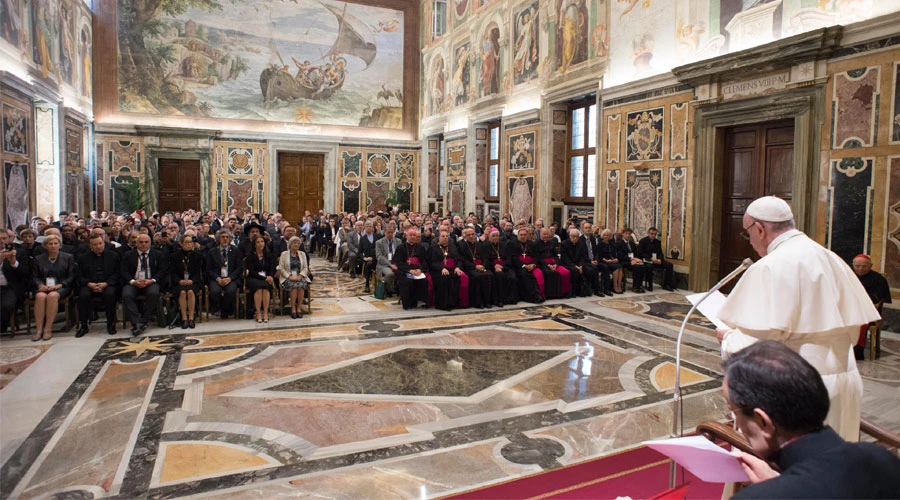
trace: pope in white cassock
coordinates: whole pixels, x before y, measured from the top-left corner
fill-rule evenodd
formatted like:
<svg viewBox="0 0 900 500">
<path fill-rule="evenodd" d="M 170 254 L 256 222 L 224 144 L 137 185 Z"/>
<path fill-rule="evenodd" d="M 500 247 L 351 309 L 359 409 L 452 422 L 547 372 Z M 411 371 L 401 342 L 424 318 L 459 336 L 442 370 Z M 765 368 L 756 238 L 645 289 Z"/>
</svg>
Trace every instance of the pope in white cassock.
<svg viewBox="0 0 900 500">
<path fill-rule="evenodd" d="M 728 327 L 717 330 L 724 358 L 759 340 L 770 339 L 780 341 L 797 352 L 819 371 L 829 392 L 831 406 L 826 422 L 847 441 L 858 442 L 863 383 L 858 371 L 852 347 L 858 339 L 860 326 L 881 318 L 850 266 L 834 253 L 820 245 L 795 228 L 792 211 L 785 201 L 773 196 L 756 199 L 749 205 L 743 218 L 744 235 L 761 258 L 747 270 L 728 297 L 718 316 Z"/>
</svg>

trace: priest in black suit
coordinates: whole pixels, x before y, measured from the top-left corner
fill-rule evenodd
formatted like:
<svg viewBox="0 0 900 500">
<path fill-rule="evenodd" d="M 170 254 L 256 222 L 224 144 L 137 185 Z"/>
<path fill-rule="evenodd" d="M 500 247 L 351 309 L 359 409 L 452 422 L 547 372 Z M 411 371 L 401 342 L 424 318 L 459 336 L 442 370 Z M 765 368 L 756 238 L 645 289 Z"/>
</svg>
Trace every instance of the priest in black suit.
<svg viewBox="0 0 900 500">
<path fill-rule="evenodd" d="M 433 288 L 434 304 L 437 309 L 448 310 L 454 309 L 458 305 L 461 276 L 466 276 L 462 269 L 462 263 L 456 246 L 450 242 L 449 231 L 441 229 L 437 238 L 429 247 L 427 252 Z"/>
<path fill-rule="evenodd" d="M 412 309 L 417 307 L 418 302 L 423 302 L 427 305 L 429 286 L 429 281 L 427 277 L 428 266 L 426 250 L 420 242 L 420 232 L 414 228 L 407 229 L 405 242 L 395 250 L 392 262 L 398 267 L 397 278 L 400 298 L 404 309 Z"/>
<path fill-rule="evenodd" d="M 460 285 L 461 289 L 460 307 L 470 306 L 478 309 L 491 307 L 492 301 L 492 274 L 486 267 L 484 262 L 479 254 L 480 243 L 476 237 L 475 228 L 467 227 L 462 230 L 462 238 L 457 241 L 457 248 L 466 280 L 461 279 Z"/>
<path fill-rule="evenodd" d="M 518 288 L 518 298 L 527 302 L 536 303 L 542 303 L 545 299 L 545 285 L 543 273 L 543 261 L 534 241 L 528 237 L 528 233 L 524 228 L 520 228 L 517 234 L 517 241 L 506 244 L 507 260 L 516 273 Z"/>
<path fill-rule="evenodd" d="M 75 337 L 82 337 L 88 332 L 89 328 L 88 324 L 93 315 L 93 299 L 102 298 L 106 319 L 107 334 L 116 335 L 115 322 L 116 318 L 115 314 L 120 280 L 121 267 L 119 254 L 114 250 L 108 249 L 105 244 L 104 237 L 100 234 L 93 234 L 89 241 L 90 251 L 80 256 L 77 269 L 77 283 L 79 290 L 77 301 L 80 324 Z"/>
</svg>

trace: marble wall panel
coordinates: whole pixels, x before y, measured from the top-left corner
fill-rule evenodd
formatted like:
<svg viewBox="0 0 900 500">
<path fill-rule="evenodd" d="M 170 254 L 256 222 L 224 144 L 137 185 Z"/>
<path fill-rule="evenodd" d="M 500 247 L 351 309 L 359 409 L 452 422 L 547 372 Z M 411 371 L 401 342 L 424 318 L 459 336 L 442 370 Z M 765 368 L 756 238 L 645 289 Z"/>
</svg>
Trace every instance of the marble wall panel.
<svg viewBox="0 0 900 500">
<path fill-rule="evenodd" d="M 380 210 L 384 209 L 386 200 L 390 189 L 390 183 L 386 181 L 366 181 L 366 206 L 363 208 L 368 211 L 375 210 Z"/>
<path fill-rule="evenodd" d="M 398 179 L 406 178 L 407 179 L 411 179 L 415 177 L 416 165 L 416 155 L 412 153 L 405 154 L 403 153 L 394 153 L 393 157 L 395 169 L 395 174 Z"/>
<path fill-rule="evenodd" d="M 378 152 L 369 152 L 366 157 L 366 176 L 374 178 L 386 178 L 391 177 L 391 162 L 390 153 Z"/>
<path fill-rule="evenodd" d="M 669 158 L 672 160 L 682 160 L 687 159 L 688 151 L 688 122 L 689 118 L 688 105 L 685 101 L 680 103 L 674 103 L 670 105 L 670 137 Z"/>
<path fill-rule="evenodd" d="M 465 192 L 465 179 L 460 179 L 462 180 L 450 181 L 448 184 L 447 194 L 446 198 L 445 211 L 455 214 L 461 214 L 464 212 Z"/>
<path fill-rule="evenodd" d="M 239 213 L 246 213 L 254 210 L 254 192 L 256 186 L 252 179 L 226 179 L 226 205 L 223 211 L 226 213 L 233 209 L 237 209 Z"/>
<path fill-rule="evenodd" d="M 30 170 L 29 163 L 4 161 L 3 167 L 5 209 L 7 227 L 14 227 L 20 224 L 28 224 L 30 216 Z"/>
<path fill-rule="evenodd" d="M 687 167 L 673 167 L 668 169 L 669 174 L 668 191 L 668 215 L 666 235 L 666 257 L 676 260 L 684 260 L 684 248 L 685 242 L 687 213 L 686 206 L 686 179 Z"/>
<path fill-rule="evenodd" d="M 435 151 L 428 152 L 428 167 L 429 171 L 428 180 L 428 198 L 435 198 L 439 196 L 439 187 L 440 181 L 438 169 L 439 165 L 439 153 Z"/>
<path fill-rule="evenodd" d="M 900 62 L 895 62 L 893 65 L 893 73 L 892 77 L 893 83 L 892 101 L 891 108 L 893 112 L 891 116 L 894 118 L 889 122 L 890 132 L 890 138 L 889 142 L 892 144 L 900 143 Z"/>
<path fill-rule="evenodd" d="M 56 163 L 55 153 L 56 149 L 56 130 L 55 109 L 46 107 L 36 106 L 35 111 L 36 141 L 36 164 L 55 165 Z"/>
<path fill-rule="evenodd" d="M 266 186 L 268 147 L 263 143 L 235 141 L 214 141 L 212 155 L 211 176 L 201 180 L 202 184 L 216 194 L 210 198 L 211 208 L 224 213 L 235 207 L 242 213 L 247 211 L 260 212 L 265 210 L 267 201 Z M 232 185 L 238 189 L 237 193 L 231 193 Z"/>
<path fill-rule="evenodd" d="M 361 184 L 358 180 L 349 179 L 351 180 L 346 180 L 341 183 L 341 189 L 342 211 L 349 213 L 354 213 L 359 211 L 360 206 Z"/>
<path fill-rule="evenodd" d="M 609 170 L 606 174 L 606 227 L 615 229 L 619 228 L 619 200 L 620 172 L 617 170 Z"/>
<path fill-rule="evenodd" d="M 342 169 L 341 167 L 342 176 L 347 177 L 352 174 L 358 177 L 362 175 L 361 167 L 362 159 L 362 152 L 346 151 L 342 151 L 341 157 Z"/>
<path fill-rule="evenodd" d="M 254 156 L 252 148 L 238 147 L 230 147 L 226 149 L 226 170 L 228 175 L 252 175 L 254 164 Z"/>
<path fill-rule="evenodd" d="M 607 146 L 606 148 L 607 152 L 606 162 L 610 164 L 620 163 L 621 126 L 621 114 L 614 114 L 607 116 L 607 125 L 606 129 L 607 141 L 606 140 Z"/>
<path fill-rule="evenodd" d="M 53 200 L 59 200 L 59 172 L 55 166 L 50 167 L 39 165 L 35 168 L 36 206 L 37 213 L 45 216 L 56 212 L 56 207 Z"/>
<path fill-rule="evenodd" d="M 81 183 L 82 181 L 82 174 L 79 172 L 65 171 L 65 192 L 66 196 L 65 209 L 71 212 L 80 212 L 79 206 L 80 206 L 79 200 L 82 189 Z M 88 214 L 82 214 L 86 216 Z"/>
<path fill-rule="evenodd" d="M 886 219 L 885 250 L 881 269 L 892 288 L 900 288 L 900 265 L 896 265 L 900 260 L 900 157 L 890 157 L 888 164 L 888 188 L 886 204 L 887 214 Z"/>
<path fill-rule="evenodd" d="M 593 208 L 588 206 L 567 206 L 566 208 L 567 218 L 576 217 L 583 220 L 595 221 L 595 213 Z"/>
<path fill-rule="evenodd" d="M 466 141 L 464 140 L 449 142 L 447 144 L 447 152 L 445 157 L 447 162 L 446 169 L 446 176 L 449 178 L 454 177 L 461 177 L 466 175 Z"/>
<path fill-rule="evenodd" d="M 476 161 L 475 166 L 476 170 L 475 195 L 475 199 L 484 199 L 488 189 L 488 173 L 487 169 L 488 153 L 487 144 L 480 142 L 475 145 L 475 157 Z"/>
<path fill-rule="evenodd" d="M 551 195 L 554 200 L 562 200 L 566 195 L 566 161 L 565 156 L 567 137 L 567 132 L 564 130 L 553 130 L 552 139 L 552 146 L 553 150 L 552 161 L 552 169 L 553 173 L 552 178 Z"/>
<path fill-rule="evenodd" d="M 108 143 L 109 160 L 107 165 L 108 170 L 112 172 L 141 172 L 141 160 L 142 146 L 139 142 L 132 140 L 113 140 Z"/>
<path fill-rule="evenodd" d="M 880 96 L 880 66 L 875 66 L 856 69 L 834 75 L 832 113 L 832 149 L 838 149 L 873 146 L 876 140 L 877 114 L 877 109 Z"/>
<path fill-rule="evenodd" d="M 662 160 L 664 156 L 663 143 L 665 124 L 664 120 L 665 108 L 660 107 L 649 109 L 641 110 L 628 113 L 626 120 L 626 161 L 651 161 Z"/>
<path fill-rule="evenodd" d="M 829 196 L 829 211 L 827 215 L 826 246 L 836 253 L 850 264 L 854 256 L 860 253 L 869 253 L 871 242 L 872 205 L 874 192 L 872 184 L 874 165 L 874 158 L 851 157 L 831 161 Z"/>
<path fill-rule="evenodd" d="M 69 171 L 80 171 L 83 169 L 82 154 L 83 141 L 82 136 L 82 127 L 67 127 L 65 131 L 65 168 Z"/>
<path fill-rule="evenodd" d="M 512 171 L 537 169 L 538 165 L 538 159 L 536 154 L 538 130 L 528 130 L 509 134 L 507 138 L 507 147 L 506 151 L 509 156 L 508 169 Z"/>
<path fill-rule="evenodd" d="M 119 213 L 124 213 L 132 211 L 125 193 L 130 184 L 141 183 L 138 177 L 130 175 L 110 175 L 108 178 L 108 192 L 109 206 L 112 211 Z"/>
<path fill-rule="evenodd" d="M 531 223 L 534 217 L 534 199 L 535 177 L 533 176 L 518 176 L 507 179 L 508 185 L 508 210 L 514 223 L 524 220 L 528 223 Z"/>
<path fill-rule="evenodd" d="M 660 227 L 662 207 L 662 169 L 651 169 L 643 172 L 632 170 L 626 170 L 626 182 L 624 199 L 625 209 L 625 224 L 633 229 L 636 235 L 645 235 L 650 227 Z"/>
</svg>

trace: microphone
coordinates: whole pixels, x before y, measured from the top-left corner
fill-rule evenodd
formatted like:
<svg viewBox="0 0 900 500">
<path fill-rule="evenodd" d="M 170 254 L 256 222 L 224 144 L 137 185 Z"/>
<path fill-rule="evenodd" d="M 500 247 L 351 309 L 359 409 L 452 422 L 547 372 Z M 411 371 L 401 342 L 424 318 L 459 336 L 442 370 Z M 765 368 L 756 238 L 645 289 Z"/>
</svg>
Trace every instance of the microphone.
<svg viewBox="0 0 900 500">
<path fill-rule="evenodd" d="M 676 357 L 675 378 L 673 400 L 673 425 L 670 437 L 674 438 L 680 436 L 684 430 L 679 428 L 679 423 L 681 419 L 681 385 L 680 381 L 681 347 L 682 338 L 688 321 L 691 316 L 698 306 L 719 289 L 733 280 L 751 266 L 754 262 L 749 258 L 745 258 L 738 267 L 723 278 L 692 306 L 685 316 L 680 328 L 676 341 Z M 675 487 L 676 475 L 676 465 L 673 461 L 670 468 L 670 487 Z"/>
</svg>

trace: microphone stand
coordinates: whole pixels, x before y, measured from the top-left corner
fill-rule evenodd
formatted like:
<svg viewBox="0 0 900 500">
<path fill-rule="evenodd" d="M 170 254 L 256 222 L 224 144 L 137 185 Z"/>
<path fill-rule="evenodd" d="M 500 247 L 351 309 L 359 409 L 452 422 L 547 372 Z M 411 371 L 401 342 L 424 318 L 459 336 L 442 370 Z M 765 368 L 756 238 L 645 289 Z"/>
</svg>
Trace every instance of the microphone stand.
<svg viewBox="0 0 900 500">
<path fill-rule="evenodd" d="M 731 281 L 746 270 L 753 262 L 751 259 L 747 258 L 735 269 L 720 281 L 712 288 L 698 301 L 693 305 L 685 316 L 680 328 L 676 341 L 675 379 L 673 401 L 673 424 L 670 438 L 679 437 L 683 432 L 679 425 L 681 418 L 681 405 L 682 401 L 680 377 L 681 353 L 681 345 L 682 339 L 688 320 L 699 305 L 722 287 Z M 675 488 L 677 463 L 673 460 L 670 465 L 670 488 Z"/>
</svg>

